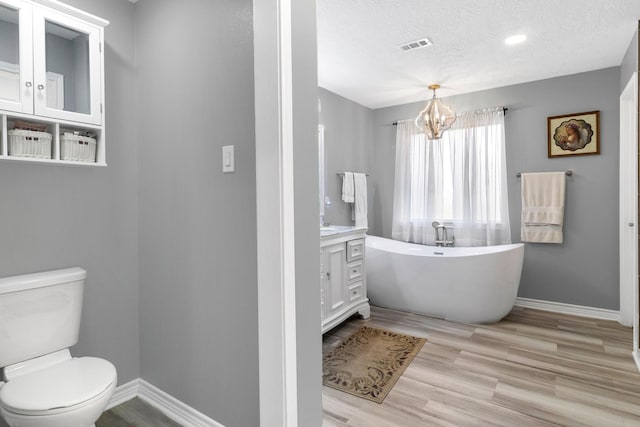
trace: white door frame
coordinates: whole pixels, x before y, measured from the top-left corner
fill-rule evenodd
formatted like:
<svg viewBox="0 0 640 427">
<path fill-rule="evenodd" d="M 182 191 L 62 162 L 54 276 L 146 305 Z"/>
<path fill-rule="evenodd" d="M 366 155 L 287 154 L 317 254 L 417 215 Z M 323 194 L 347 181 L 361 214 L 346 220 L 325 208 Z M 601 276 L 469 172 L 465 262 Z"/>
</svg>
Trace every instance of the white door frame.
<svg viewBox="0 0 640 427">
<path fill-rule="evenodd" d="M 637 74 L 634 73 L 620 96 L 620 323 L 627 326 L 634 326 L 634 349 L 638 349 L 638 232 L 638 213 L 637 209 L 638 199 L 638 99 Z"/>
<path fill-rule="evenodd" d="M 291 0 L 261 0 L 254 3 L 254 71 L 255 85 L 257 229 L 259 350 L 260 411 L 260 426 L 267 426 L 297 427 L 297 391 L 295 257 L 294 222 L 293 149 L 292 29 Z"/>
</svg>

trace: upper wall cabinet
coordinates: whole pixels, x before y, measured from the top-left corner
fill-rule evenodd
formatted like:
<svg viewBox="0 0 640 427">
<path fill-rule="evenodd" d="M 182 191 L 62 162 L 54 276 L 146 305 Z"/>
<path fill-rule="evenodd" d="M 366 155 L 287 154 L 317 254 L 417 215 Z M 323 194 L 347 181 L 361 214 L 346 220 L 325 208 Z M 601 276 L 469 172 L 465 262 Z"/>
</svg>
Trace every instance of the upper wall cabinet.
<svg viewBox="0 0 640 427">
<path fill-rule="evenodd" d="M 103 55 L 102 51 L 103 29 L 107 22 L 55 1 L 0 0 L 0 109 L 55 119 L 98 125 L 103 123 Z"/>
<path fill-rule="evenodd" d="M 32 5 L 19 0 L 1 0 L 0 5 L 0 109 L 31 114 L 33 113 L 33 75 L 32 30 Z"/>
<path fill-rule="evenodd" d="M 104 54 L 103 50 L 104 28 L 109 22 L 54 0 L 0 0 L 0 160 L 96 165 L 105 166 L 104 99 Z"/>
</svg>

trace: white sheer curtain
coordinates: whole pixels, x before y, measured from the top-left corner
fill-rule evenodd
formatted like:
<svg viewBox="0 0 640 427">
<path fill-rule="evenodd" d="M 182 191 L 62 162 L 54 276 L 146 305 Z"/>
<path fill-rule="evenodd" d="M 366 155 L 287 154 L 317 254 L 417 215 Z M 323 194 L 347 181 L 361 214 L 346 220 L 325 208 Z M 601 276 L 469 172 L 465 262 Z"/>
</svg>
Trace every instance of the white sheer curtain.
<svg viewBox="0 0 640 427">
<path fill-rule="evenodd" d="M 431 222 L 438 221 L 453 229 L 456 246 L 481 246 L 511 243 L 508 209 L 505 150 L 504 115 L 502 107 L 459 114 L 451 129 L 445 132 L 441 140 L 428 140 L 416 127 L 412 121 L 398 122 L 396 144 L 396 161 L 392 237 L 398 240 L 433 245 L 435 241 L 435 233 Z"/>
</svg>

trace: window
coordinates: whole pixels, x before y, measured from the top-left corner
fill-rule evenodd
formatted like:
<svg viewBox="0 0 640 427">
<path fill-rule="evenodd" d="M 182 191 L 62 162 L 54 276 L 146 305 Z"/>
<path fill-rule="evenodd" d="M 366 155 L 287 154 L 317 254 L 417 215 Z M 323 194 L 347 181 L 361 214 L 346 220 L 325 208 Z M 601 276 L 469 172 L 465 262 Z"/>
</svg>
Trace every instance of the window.
<svg viewBox="0 0 640 427">
<path fill-rule="evenodd" d="M 430 223 L 437 221 L 452 225 L 458 245 L 472 246 L 510 242 L 506 180 L 504 129 L 504 113 L 499 109 L 462 114 L 440 140 L 427 140 L 424 134 L 420 133 L 411 121 L 400 122 L 397 129 L 396 176 L 393 228 L 394 238 L 419 243 L 431 243 L 436 237 Z"/>
</svg>

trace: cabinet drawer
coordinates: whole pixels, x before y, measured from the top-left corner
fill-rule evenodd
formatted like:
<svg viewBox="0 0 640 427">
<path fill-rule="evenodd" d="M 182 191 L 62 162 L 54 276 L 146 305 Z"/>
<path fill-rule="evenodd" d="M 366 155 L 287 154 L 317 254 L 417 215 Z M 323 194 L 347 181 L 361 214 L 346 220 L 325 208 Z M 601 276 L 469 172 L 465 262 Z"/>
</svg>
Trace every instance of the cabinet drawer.
<svg viewBox="0 0 640 427">
<path fill-rule="evenodd" d="M 349 302 L 351 302 L 362 299 L 364 291 L 363 292 L 364 285 L 363 287 L 363 282 L 358 282 L 354 284 L 353 284 L 348 287 L 348 296 Z"/>
<path fill-rule="evenodd" d="M 360 260 L 347 265 L 347 280 L 350 282 L 357 280 L 361 280 L 363 276 L 363 262 L 364 261 Z"/>
<path fill-rule="evenodd" d="M 350 262 L 361 259 L 363 258 L 364 250 L 364 239 L 358 239 L 352 240 L 347 242 L 347 262 Z"/>
</svg>

